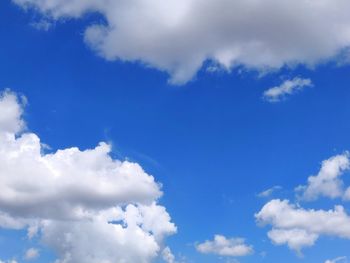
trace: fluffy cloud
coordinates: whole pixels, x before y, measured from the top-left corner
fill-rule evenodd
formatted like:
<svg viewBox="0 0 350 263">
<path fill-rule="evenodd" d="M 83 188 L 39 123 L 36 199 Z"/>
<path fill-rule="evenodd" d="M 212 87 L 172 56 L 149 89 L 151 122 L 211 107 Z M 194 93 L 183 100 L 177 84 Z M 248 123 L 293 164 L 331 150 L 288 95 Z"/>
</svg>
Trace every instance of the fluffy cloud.
<svg viewBox="0 0 350 263">
<path fill-rule="evenodd" d="M 285 0 L 235 0 L 208 0 L 204 2 L 199 0 L 143 0 L 125 1 L 103 0 L 12 0 L 24 8 L 33 7 L 44 15 L 56 19 L 79 18 L 89 12 L 98 12 L 105 18 L 105 22 L 101 22 L 88 26 L 84 35 L 85 42 L 101 56 L 109 60 L 137 61 L 167 72 L 171 75 L 171 82 L 181 84 L 191 79 L 206 60 L 211 60 L 220 66 L 229 70 L 238 66 L 265 71 L 298 64 L 313 65 L 338 57 L 346 51 L 350 44 L 350 18 L 348 14 L 350 2 L 342 0 L 326 0 L 320 1 L 298 0 L 293 1 Z"/>
<path fill-rule="evenodd" d="M 246 244 L 244 239 L 240 238 L 233 238 L 229 239 L 224 236 L 220 235 L 215 235 L 214 240 L 210 241 L 211 240 L 208 240 L 203 243 L 198 244 L 196 245 L 196 249 L 200 252 L 206 254 L 214 254 L 222 256 L 228 256 L 233 257 L 246 256 L 254 252 L 252 246 Z"/>
<path fill-rule="evenodd" d="M 286 244 L 292 249 L 300 253 L 303 247 L 312 246 L 321 235 L 333 236 L 336 237 L 350 239 L 350 216 L 347 214 L 342 206 L 337 206 L 332 210 L 327 211 L 323 210 L 304 209 L 291 204 L 286 200 L 275 199 L 267 203 L 255 216 L 258 222 L 263 225 L 268 224 L 272 226 L 272 230 L 268 232 L 268 236 L 275 244 L 280 245 Z"/>
<path fill-rule="evenodd" d="M 38 235 L 44 243 L 55 251 L 59 257 L 56 263 L 104 262 L 147 263 L 158 256 L 165 237 L 174 233 L 176 229 L 164 207 L 156 204 L 162 194 L 159 184 L 137 164 L 113 159 L 109 154 L 111 149 L 109 145 L 101 143 L 95 148 L 82 151 L 77 148 L 63 149 L 51 154 L 44 154 L 39 137 L 32 133 L 23 133 L 20 127 L 25 127 L 21 116 L 23 109 L 17 95 L 6 90 L 0 98 L 0 109 L 8 113 L 8 117 L 0 119 L 0 228 L 27 229 L 29 238 Z"/>
<path fill-rule="evenodd" d="M 346 199 L 350 193 L 350 190 L 344 192 L 343 186 L 343 182 L 340 178 L 344 172 L 350 170 L 350 165 L 349 152 L 342 153 L 344 154 L 334 156 L 322 162 L 321 168 L 318 174 L 314 176 L 310 176 L 308 179 L 308 184 L 305 186 L 300 186 L 296 189 L 299 193 L 301 198 L 305 200 L 314 200 L 321 196 L 332 198 L 342 197 L 342 195 Z"/>
<path fill-rule="evenodd" d="M 302 90 L 307 87 L 311 87 L 313 85 L 311 80 L 309 79 L 304 79 L 296 77 L 296 78 L 289 80 L 284 81 L 280 86 L 273 87 L 269 89 L 264 92 L 263 97 L 266 100 L 270 102 L 277 102 L 283 99 L 287 96 L 291 95 L 297 92 Z"/>
<path fill-rule="evenodd" d="M 31 248 L 29 249 L 25 252 L 24 259 L 29 260 L 33 260 L 39 257 L 40 255 L 39 250 L 34 248 Z"/>
</svg>

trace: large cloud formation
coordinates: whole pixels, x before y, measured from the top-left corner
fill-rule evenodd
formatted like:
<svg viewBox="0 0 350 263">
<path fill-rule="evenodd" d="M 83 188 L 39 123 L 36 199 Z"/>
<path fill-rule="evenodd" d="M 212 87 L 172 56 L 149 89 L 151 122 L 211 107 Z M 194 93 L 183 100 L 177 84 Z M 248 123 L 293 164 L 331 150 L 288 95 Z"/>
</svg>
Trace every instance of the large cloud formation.
<svg viewBox="0 0 350 263">
<path fill-rule="evenodd" d="M 109 154 L 110 146 L 101 142 L 96 148 L 82 151 L 77 148 L 59 150 L 55 153 L 45 154 L 39 138 L 36 134 L 23 131 L 25 124 L 22 118 L 24 100 L 8 90 L 0 94 L 0 111 L 7 113 L 0 116 L 0 227 L 12 229 L 27 229 L 29 239 L 36 235 L 59 256 L 57 263 L 111 263 L 148 263 L 160 254 L 165 237 L 174 233 L 176 229 L 164 207 L 156 204 L 162 194 L 159 184 L 137 164 L 113 159 Z"/>
<path fill-rule="evenodd" d="M 304 64 L 310 66 L 345 55 L 350 44 L 350 17 L 348 13 L 350 2 L 346 0 L 297 0 L 293 1 L 285 0 L 171 0 L 57 0 L 12 0 L 24 8 L 32 7 L 51 19 L 79 18 L 89 12 L 96 12 L 102 15 L 106 22 L 88 26 L 84 34 L 85 42 L 101 56 L 109 60 L 137 61 L 169 73 L 171 77 L 170 82 L 178 84 L 185 83 L 193 77 L 207 59 L 229 70 L 237 66 L 264 71 L 299 64 Z M 342 62 L 347 59 L 343 56 Z"/>
</svg>

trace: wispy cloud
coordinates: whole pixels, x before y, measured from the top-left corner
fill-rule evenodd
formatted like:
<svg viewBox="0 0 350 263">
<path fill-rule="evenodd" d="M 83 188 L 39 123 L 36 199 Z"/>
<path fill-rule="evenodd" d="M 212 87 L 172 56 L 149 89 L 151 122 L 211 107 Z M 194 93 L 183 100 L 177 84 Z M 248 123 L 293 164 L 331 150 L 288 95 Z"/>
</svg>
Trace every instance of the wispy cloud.
<svg viewBox="0 0 350 263">
<path fill-rule="evenodd" d="M 41 20 L 36 22 L 32 22 L 30 25 L 34 28 L 38 30 L 45 31 L 47 31 L 51 29 L 54 23 L 51 21 L 44 19 Z"/>
<path fill-rule="evenodd" d="M 340 257 L 330 260 L 326 260 L 325 263 L 332 263 L 341 262 L 345 262 L 343 263 L 347 262 L 347 257 L 343 256 L 344 257 Z"/>
<path fill-rule="evenodd" d="M 310 79 L 306 79 L 297 77 L 290 80 L 288 80 L 284 81 L 281 85 L 270 88 L 264 92 L 263 97 L 266 101 L 271 102 L 278 102 L 286 98 L 286 97 L 301 91 L 305 88 L 308 87 L 312 87 L 313 85 L 312 81 Z"/>
<path fill-rule="evenodd" d="M 271 196 L 274 192 L 282 189 L 282 187 L 277 185 L 278 186 L 274 186 L 264 191 L 260 192 L 257 196 L 261 198 L 266 198 Z"/>
</svg>

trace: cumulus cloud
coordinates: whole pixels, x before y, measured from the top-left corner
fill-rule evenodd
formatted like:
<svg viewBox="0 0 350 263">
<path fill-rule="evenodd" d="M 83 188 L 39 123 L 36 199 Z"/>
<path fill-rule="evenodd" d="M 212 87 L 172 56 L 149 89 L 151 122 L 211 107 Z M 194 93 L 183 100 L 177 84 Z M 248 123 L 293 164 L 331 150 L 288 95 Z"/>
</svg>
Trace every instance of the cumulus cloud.
<svg viewBox="0 0 350 263">
<path fill-rule="evenodd" d="M 171 77 L 170 82 L 180 84 L 192 79 L 205 60 L 210 60 L 228 70 L 241 66 L 264 71 L 299 64 L 304 64 L 310 66 L 339 57 L 350 46 L 350 18 L 348 14 L 350 2 L 342 0 L 327 0 L 319 1 L 297 0 L 293 1 L 283 0 L 249 0 L 208 0 L 204 2 L 199 0 L 145 0 L 125 1 L 103 0 L 12 0 L 17 4 L 25 8 L 33 7 L 45 16 L 55 20 L 62 18 L 79 18 L 89 12 L 97 12 L 105 18 L 105 22 L 98 22 L 87 27 L 84 36 L 85 42 L 101 56 L 109 60 L 138 61 L 146 65 L 169 73 Z"/>
<path fill-rule="evenodd" d="M 343 186 L 343 182 L 340 177 L 347 171 L 350 169 L 350 164 L 349 153 L 345 151 L 345 153 L 338 155 L 332 157 L 322 162 L 321 168 L 317 175 L 308 177 L 308 184 L 305 186 L 300 186 L 295 189 L 299 192 L 300 198 L 306 200 L 314 200 L 321 196 L 332 198 L 342 197 L 343 195 L 346 200 L 349 196 L 350 190 L 344 192 Z"/>
<path fill-rule="evenodd" d="M 208 240 L 202 243 L 196 245 L 196 249 L 200 252 L 206 254 L 217 254 L 215 255 L 234 257 L 246 256 L 253 253 L 253 247 L 246 244 L 244 239 L 240 238 L 227 238 L 221 235 L 215 235 L 213 240 Z"/>
<path fill-rule="evenodd" d="M 304 79 L 296 77 L 296 78 L 289 80 L 284 81 L 280 86 L 273 87 L 269 89 L 264 92 L 263 97 L 266 101 L 273 102 L 278 102 L 290 95 L 291 95 L 302 90 L 307 87 L 311 87 L 313 85 L 311 80 L 309 79 Z"/>
<path fill-rule="evenodd" d="M 295 205 L 290 204 L 288 200 L 282 200 L 276 199 L 267 203 L 255 216 L 259 224 L 266 225 L 271 225 L 272 229 L 268 232 L 268 236 L 276 245 L 286 245 L 300 254 L 302 248 L 314 245 L 317 239 L 322 235 L 337 237 L 341 238 L 350 239 L 350 217 L 346 212 L 343 206 L 337 206 L 332 210 L 327 211 L 323 210 L 304 209 Z"/>
<path fill-rule="evenodd" d="M 34 248 L 31 248 L 29 249 L 25 252 L 24 259 L 28 260 L 32 260 L 37 259 L 40 255 L 39 250 Z"/>
<path fill-rule="evenodd" d="M 55 263 L 112 262 L 134 263 L 132 262 L 148 263 L 159 255 L 165 237 L 174 233 L 176 229 L 164 207 L 157 203 L 162 194 L 159 184 L 136 163 L 112 159 L 110 155 L 111 147 L 105 143 L 101 143 L 94 149 L 81 150 L 74 148 L 59 150 L 53 153 L 43 154 L 42 145 L 38 136 L 33 133 L 23 132 L 24 122 L 22 118 L 23 106 L 16 94 L 6 91 L 1 95 L 0 110 L 6 112 L 7 117 L 0 120 L 0 227 L 14 229 L 27 229 L 29 238 L 39 236 L 43 243 L 53 249 L 60 258 Z"/>
</svg>

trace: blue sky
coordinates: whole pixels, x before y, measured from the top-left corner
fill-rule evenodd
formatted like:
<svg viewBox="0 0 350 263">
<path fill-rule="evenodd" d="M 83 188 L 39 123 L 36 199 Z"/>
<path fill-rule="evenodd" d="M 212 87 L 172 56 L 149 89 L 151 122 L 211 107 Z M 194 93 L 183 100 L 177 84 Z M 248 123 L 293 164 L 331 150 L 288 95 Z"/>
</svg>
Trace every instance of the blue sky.
<svg viewBox="0 0 350 263">
<path fill-rule="evenodd" d="M 306 56 L 311 52 L 307 46 L 293 60 L 293 66 L 288 65 L 290 58 L 278 57 L 284 63 L 263 61 L 274 69 L 264 73 L 260 64 L 244 54 L 227 68 L 221 56 L 207 57 L 196 71 L 176 74 L 191 67 L 182 54 L 190 51 L 181 50 L 178 61 L 168 54 L 173 50 L 164 48 L 164 59 L 154 55 L 143 37 L 148 54 L 133 52 L 133 42 L 125 53 L 116 53 L 120 59 L 108 58 L 109 50 L 87 44 L 85 29 L 92 25 L 113 23 L 111 15 L 95 10 L 72 15 L 59 9 L 46 10 L 40 6 L 40 1 L 28 0 L 11 2 L 6 0 L 0 3 L 0 32 L 2 36 L 0 43 L 0 90 L 10 89 L 13 96 L 25 96 L 28 101 L 23 108 L 23 115 L 27 128 L 14 132 L 19 136 L 24 133 L 36 134 L 49 148 L 45 153 L 54 153 L 59 149 L 78 147 L 81 151 L 95 148 L 101 140 L 112 145 L 111 155 L 113 159 L 137 163 L 162 186 L 163 196 L 154 200 L 167 210 L 178 231 L 158 242 L 158 253 L 168 245 L 176 259 L 168 262 L 266 262 L 324 262 L 341 257 L 349 257 L 350 219 L 346 218 L 343 229 L 337 234 L 324 230 L 313 230 L 304 222 L 286 228 L 306 231 L 308 236 L 317 234 L 319 238 L 312 245 L 303 247 L 300 252 L 267 236 L 272 228 L 285 230 L 284 225 L 264 217 L 266 226 L 260 226 L 255 215 L 272 200 L 288 200 L 294 209 L 328 211 L 339 205 L 343 206 L 346 214 L 350 213 L 349 203 L 340 194 L 334 198 L 321 189 L 313 201 L 296 198 L 295 187 L 306 184 L 309 176 L 318 174 L 324 160 L 340 155 L 348 160 L 350 126 L 349 119 L 350 112 L 349 67 L 346 63 L 338 64 L 346 58 L 344 51 L 350 43 L 342 39 L 336 48 L 340 51 L 333 56 L 322 52 Z M 45 238 L 44 228 L 32 239 L 27 238 L 26 224 L 18 230 L 0 227 L 0 262 L 13 259 L 19 262 L 53 262 L 57 258 L 63 262 L 78 262 L 64 258 L 63 252 Z M 244 238 L 244 244 L 252 248 L 245 256 L 223 255 L 210 245 L 202 254 L 197 245 L 213 240 L 215 235 L 221 235 L 232 241 L 239 237 Z M 273 102 L 263 97 L 264 91 L 296 79 L 310 80 L 311 86 L 293 86 L 290 94 Z M 342 180 L 344 191 L 350 182 L 347 178 L 349 168 L 346 162 L 343 168 L 334 168 L 337 180 Z M 99 247 L 101 258 L 91 262 L 119 262 L 117 258 L 105 256 L 106 246 Z M 21 217 L 1 201 L 0 210 L 17 219 Z M 40 255 L 26 260 L 23 256 L 29 248 L 38 249 Z M 275 186 L 281 186 L 269 196 L 259 197 L 259 193 Z M 166 262 L 159 256 L 153 256 L 136 262 Z M 7 185 L 5 178 L 12 176 L 2 169 L 0 179 Z M 37 28 L 43 21 L 50 27 L 46 30 Z M 21 9 L 26 2 L 38 8 Z M 343 1 L 336 1 L 333 7 L 341 6 Z M 38 215 L 30 213 L 31 220 Z M 230 243 L 228 249 L 233 249 L 235 245 Z M 5 193 L 0 198 L 8 200 Z M 39 220 L 59 220 L 43 218 Z M 348 262 L 343 258 L 338 262 Z M 86 263 L 90 259 L 80 259 Z"/>
</svg>

